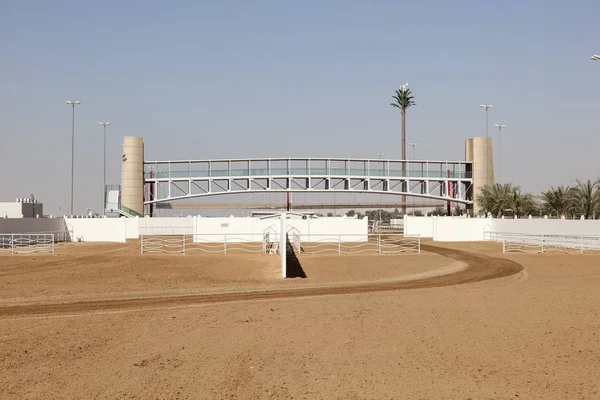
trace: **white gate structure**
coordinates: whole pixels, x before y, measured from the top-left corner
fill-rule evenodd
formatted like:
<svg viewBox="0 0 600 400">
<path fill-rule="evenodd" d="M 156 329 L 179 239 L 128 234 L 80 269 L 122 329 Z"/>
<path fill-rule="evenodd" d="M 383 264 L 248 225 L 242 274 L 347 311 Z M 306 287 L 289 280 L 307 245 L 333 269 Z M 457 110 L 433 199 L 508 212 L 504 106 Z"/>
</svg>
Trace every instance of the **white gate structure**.
<svg viewBox="0 0 600 400">
<path fill-rule="evenodd" d="M 204 253 L 227 254 L 238 253 L 279 254 L 281 261 L 282 278 L 287 278 L 287 258 L 289 253 L 301 253 L 312 254 L 329 253 L 338 255 L 367 253 L 384 255 L 389 254 L 412 253 L 420 254 L 420 235 L 407 236 L 400 234 L 302 234 L 298 228 L 288 224 L 287 212 L 262 217 L 266 219 L 279 219 L 278 224 L 271 224 L 261 233 L 216 233 L 170 234 L 164 231 L 159 234 L 141 234 L 141 253 L 190 254 L 196 252 Z"/>
<path fill-rule="evenodd" d="M 563 235 L 555 234 L 542 235 L 502 232 L 484 232 L 484 239 L 488 241 L 494 241 L 503 243 L 503 252 L 536 253 L 554 252 L 569 253 L 581 253 L 593 251 L 600 251 L 600 235 L 580 234 L 567 234 Z"/>
<path fill-rule="evenodd" d="M 19 233 L 17 234 L 0 234 L 0 252 L 3 252 L 13 254 L 25 254 L 46 253 L 55 254 L 55 234 L 51 233 L 37 234 L 27 234 Z"/>
</svg>

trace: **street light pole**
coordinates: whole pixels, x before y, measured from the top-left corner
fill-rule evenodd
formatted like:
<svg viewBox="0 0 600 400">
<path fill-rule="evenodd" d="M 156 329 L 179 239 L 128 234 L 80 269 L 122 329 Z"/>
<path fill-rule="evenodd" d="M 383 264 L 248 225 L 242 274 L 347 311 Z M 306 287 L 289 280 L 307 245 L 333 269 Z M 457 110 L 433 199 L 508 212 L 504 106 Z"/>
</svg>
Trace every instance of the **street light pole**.
<svg viewBox="0 0 600 400">
<path fill-rule="evenodd" d="M 501 171 L 502 164 L 501 145 L 501 130 L 507 126 L 505 125 L 497 124 L 493 125 L 498 129 L 499 140 L 498 144 L 499 150 L 499 167 L 498 180 L 501 184 L 502 183 L 501 179 L 501 175 L 502 169 Z"/>
<path fill-rule="evenodd" d="M 415 147 L 419 145 L 419 143 L 409 143 L 409 146 L 413 147 L 412 148 L 412 157 L 414 161 L 415 159 Z"/>
<path fill-rule="evenodd" d="M 102 206 L 104 210 L 103 213 L 104 215 L 105 213 L 106 206 L 105 208 L 106 200 L 106 127 L 112 123 L 110 122 L 99 122 L 100 125 L 103 125 L 104 135 L 103 156 L 104 160 L 103 179 L 103 197 Z"/>
<path fill-rule="evenodd" d="M 379 222 L 378 226 L 381 226 L 381 194 L 380 196 L 380 201 L 378 213 L 379 215 Z M 378 152 L 376 153 L 379 159 L 381 159 L 384 154 L 383 152 Z"/>
<path fill-rule="evenodd" d="M 485 126 L 486 144 L 485 142 L 486 149 L 486 153 L 485 151 L 486 156 L 485 158 L 486 166 L 485 171 L 486 169 L 486 180 L 485 185 L 489 185 L 489 141 L 488 136 L 489 138 L 488 131 L 488 109 L 494 107 L 494 103 L 489 105 L 480 105 L 480 107 L 485 109 Z"/>
<path fill-rule="evenodd" d="M 70 209 L 71 215 L 74 215 L 74 199 L 73 195 L 74 179 L 74 155 L 75 121 L 75 106 L 81 103 L 78 101 L 66 101 L 66 104 L 72 105 L 72 140 L 71 159 L 72 163 L 71 164 L 71 176 L 70 199 Z"/>
</svg>

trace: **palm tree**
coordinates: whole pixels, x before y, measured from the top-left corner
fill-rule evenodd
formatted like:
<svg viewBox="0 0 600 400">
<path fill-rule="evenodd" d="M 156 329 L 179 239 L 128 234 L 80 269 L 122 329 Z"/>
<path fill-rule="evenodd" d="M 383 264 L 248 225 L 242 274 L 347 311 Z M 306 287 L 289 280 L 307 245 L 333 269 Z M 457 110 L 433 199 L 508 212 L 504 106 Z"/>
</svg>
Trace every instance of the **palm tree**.
<svg viewBox="0 0 600 400">
<path fill-rule="evenodd" d="M 394 102 L 390 103 L 391 106 L 399 109 L 401 114 L 402 122 L 402 139 L 401 137 L 402 145 L 402 160 L 406 160 L 406 110 L 412 106 L 416 105 L 414 98 L 411 91 L 408 87 L 407 82 L 400 87 L 402 88 L 395 90 L 395 95 L 393 96 Z"/>
<path fill-rule="evenodd" d="M 565 187 L 561 185 L 556 188 L 552 187 L 548 190 L 542 193 L 541 197 L 547 211 L 552 215 L 552 213 L 556 213 L 556 214 L 559 219 L 562 215 L 566 215 L 571 207 L 571 190 L 572 190 L 569 186 Z"/>
<path fill-rule="evenodd" d="M 522 193 L 519 187 L 511 184 L 496 184 L 483 186 L 480 190 L 480 192 L 476 197 L 476 201 L 485 212 L 489 212 L 494 216 L 501 217 L 504 210 L 510 209 L 518 216 L 524 216 L 538 211 L 539 207 L 532 194 L 526 193 Z"/>
<path fill-rule="evenodd" d="M 406 110 L 416 104 L 407 83 L 405 83 L 400 88 L 395 91 L 395 95 L 393 96 L 394 102 L 390 103 L 391 106 L 399 109 L 401 114 L 402 123 L 401 130 L 401 140 L 402 152 L 401 156 L 402 160 L 406 160 Z M 406 214 L 406 196 L 402 195 L 402 199 L 403 207 L 402 205 L 403 214 Z M 405 176 L 405 170 L 406 168 L 405 163 L 402 163 L 403 176 Z M 403 185 L 403 191 L 406 191 L 405 183 Z"/>
<path fill-rule="evenodd" d="M 537 212 L 539 206 L 532 194 L 526 193 L 521 193 L 520 188 L 514 188 L 511 198 L 512 204 L 512 208 L 517 216 L 524 216 L 532 214 Z"/>
<path fill-rule="evenodd" d="M 497 183 L 493 185 L 486 185 L 480 188 L 480 193 L 476 195 L 476 200 L 479 205 L 486 213 L 489 212 L 499 218 L 502 214 L 503 210 L 512 208 L 514 201 L 514 192 L 518 189 L 509 184 L 501 184 Z"/>
<path fill-rule="evenodd" d="M 588 219 L 595 217 L 595 214 L 599 207 L 600 203 L 600 195 L 598 182 L 593 182 L 588 179 L 587 182 L 582 182 L 577 179 L 577 186 L 571 190 L 571 200 L 574 211 Z"/>
</svg>

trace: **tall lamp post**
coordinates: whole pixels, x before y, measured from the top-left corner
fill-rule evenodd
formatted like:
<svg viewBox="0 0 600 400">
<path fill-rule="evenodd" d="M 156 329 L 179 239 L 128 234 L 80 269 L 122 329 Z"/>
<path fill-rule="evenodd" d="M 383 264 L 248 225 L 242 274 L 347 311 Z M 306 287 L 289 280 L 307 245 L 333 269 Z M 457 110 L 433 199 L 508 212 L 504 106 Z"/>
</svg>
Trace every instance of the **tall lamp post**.
<svg viewBox="0 0 600 400">
<path fill-rule="evenodd" d="M 409 143 L 409 146 L 413 147 L 412 148 L 412 159 L 415 160 L 415 147 L 419 145 L 419 143 Z"/>
<path fill-rule="evenodd" d="M 502 170 L 501 171 L 502 163 L 501 144 L 501 130 L 506 127 L 506 125 L 498 124 L 493 125 L 498 129 L 499 140 L 498 144 L 499 150 L 499 171 L 498 176 L 499 174 L 498 180 L 501 184 L 502 180 L 501 182 L 502 174 L 501 176 Z"/>
<path fill-rule="evenodd" d="M 485 151 L 486 156 L 485 158 L 486 166 L 485 171 L 486 169 L 486 180 L 485 185 L 489 185 L 489 149 L 488 128 L 488 110 L 493 107 L 494 107 L 494 104 L 491 104 L 487 105 L 480 105 L 481 108 L 485 109 L 485 126 L 486 144 L 485 142 L 486 149 L 486 153 Z"/>
<path fill-rule="evenodd" d="M 409 143 L 409 147 L 410 145 L 412 148 L 412 159 L 415 160 L 415 147 L 419 145 L 419 143 L 411 142 L 413 143 Z M 413 201 L 413 217 L 415 214 L 415 200 L 414 196 L 411 196 Z"/>
<path fill-rule="evenodd" d="M 74 205 L 73 207 L 74 201 L 73 193 L 74 181 L 74 149 L 75 127 L 75 106 L 80 104 L 80 101 L 66 101 L 66 105 L 67 104 L 72 106 L 72 138 L 71 159 L 72 163 L 71 164 L 71 176 L 70 199 L 70 211 L 71 215 L 74 215 Z"/>
<path fill-rule="evenodd" d="M 106 127 L 112 123 L 110 122 L 99 122 L 100 125 L 103 125 L 104 134 L 103 147 L 104 166 L 103 173 L 103 195 L 102 206 L 104 210 L 103 213 L 104 215 L 105 213 L 106 206 L 105 208 L 106 200 Z"/>
<path fill-rule="evenodd" d="M 379 215 L 379 226 L 381 226 L 381 194 L 380 197 L 380 201 L 378 213 Z M 381 159 L 384 154 L 383 152 L 378 152 L 376 153 L 379 159 Z"/>
</svg>

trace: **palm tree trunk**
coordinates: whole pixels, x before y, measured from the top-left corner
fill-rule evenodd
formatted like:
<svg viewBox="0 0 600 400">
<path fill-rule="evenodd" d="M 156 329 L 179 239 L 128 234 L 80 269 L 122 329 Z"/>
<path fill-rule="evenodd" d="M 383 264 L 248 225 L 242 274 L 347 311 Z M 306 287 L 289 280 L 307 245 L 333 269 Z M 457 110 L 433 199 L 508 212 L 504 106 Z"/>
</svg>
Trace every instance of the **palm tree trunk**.
<svg viewBox="0 0 600 400">
<path fill-rule="evenodd" d="M 406 161 L 406 110 L 402 110 L 401 113 L 402 118 L 401 137 L 402 152 L 401 159 Z M 401 207 L 403 217 L 406 213 L 406 195 L 402 195 L 401 199 L 402 203 L 402 207 Z M 406 175 L 406 164 L 402 161 L 402 176 L 405 177 Z M 407 186 L 404 182 L 402 186 L 403 192 L 407 192 Z"/>
</svg>

